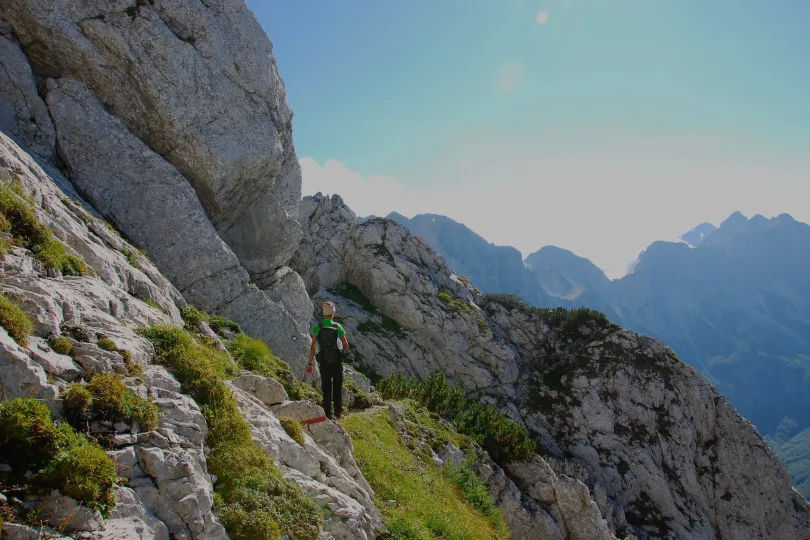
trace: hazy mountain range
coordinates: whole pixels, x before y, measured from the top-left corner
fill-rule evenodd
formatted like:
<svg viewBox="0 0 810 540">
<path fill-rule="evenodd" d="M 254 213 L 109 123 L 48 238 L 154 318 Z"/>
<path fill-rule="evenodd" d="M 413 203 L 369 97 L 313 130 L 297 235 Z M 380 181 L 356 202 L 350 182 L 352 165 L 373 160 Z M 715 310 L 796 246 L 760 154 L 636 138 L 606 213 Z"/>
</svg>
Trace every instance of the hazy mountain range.
<svg viewBox="0 0 810 540">
<path fill-rule="evenodd" d="M 492 245 L 467 227 L 444 216 L 423 214 L 410 219 L 394 212 L 388 216 L 427 241 L 448 260 L 450 266 L 470 280 L 480 291 L 513 293 L 538 306 L 586 306 L 603 311 L 616 323 L 661 339 L 685 361 L 703 372 L 748 420 L 755 424 L 786 462 L 803 495 L 810 496 L 810 270 L 810 227 L 786 214 L 770 219 L 758 215 L 748 219 L 737 211 L 717 227 L 706 222 L 683 234 L 680 242 L 655 242 L 642 252 L 629 275 L 612 281 L 592 262 L 560 247 L 546 246 L 524 259 L 516 248 Z"/>
</svg>

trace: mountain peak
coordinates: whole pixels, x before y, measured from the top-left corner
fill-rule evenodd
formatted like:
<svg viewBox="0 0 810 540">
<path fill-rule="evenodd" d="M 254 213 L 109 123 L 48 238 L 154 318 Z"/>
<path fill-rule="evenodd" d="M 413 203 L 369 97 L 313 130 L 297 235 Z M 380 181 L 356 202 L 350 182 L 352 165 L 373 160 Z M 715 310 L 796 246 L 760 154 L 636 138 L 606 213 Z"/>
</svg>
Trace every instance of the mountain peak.
<svg viewBox="0 0 810 540">
<path fill-rule="evenodd" d="M 680 239 L 693 247 L 696 247 L 703 243 L 707 236 L 717 230 L 716 226 L 708 222 L 704 222 L 680 236 Z"/>
<path fill-rule="evenodd" d="M 720 228 L 723 228 L 731 226 L 738 226 L 742 224 L 748 223 L 748 218 L 743 214 L 739 211 L 734 211 L 726 220 L 721 223 Z"/>
</svg>

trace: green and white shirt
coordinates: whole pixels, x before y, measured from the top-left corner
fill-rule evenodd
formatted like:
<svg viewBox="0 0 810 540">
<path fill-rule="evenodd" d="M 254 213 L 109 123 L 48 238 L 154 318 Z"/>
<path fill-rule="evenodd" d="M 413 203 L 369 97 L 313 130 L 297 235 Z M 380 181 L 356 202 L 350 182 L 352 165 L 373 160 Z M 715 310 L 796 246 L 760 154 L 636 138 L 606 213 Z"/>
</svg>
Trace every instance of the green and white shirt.
<svg viewBox="0 0 810 540">
<path fill-rule="evenodd" d="M 319 334 L 321 327 L 337 328 L 337 334 L 339 338 L 345 335 L 345 331 L 341 324 L 338 323 L 331 319 L 323 319 L 320 324 L 316 324 L 313 328 L 311 334 L 312 336 L 316 336 Z"/>
</svg>

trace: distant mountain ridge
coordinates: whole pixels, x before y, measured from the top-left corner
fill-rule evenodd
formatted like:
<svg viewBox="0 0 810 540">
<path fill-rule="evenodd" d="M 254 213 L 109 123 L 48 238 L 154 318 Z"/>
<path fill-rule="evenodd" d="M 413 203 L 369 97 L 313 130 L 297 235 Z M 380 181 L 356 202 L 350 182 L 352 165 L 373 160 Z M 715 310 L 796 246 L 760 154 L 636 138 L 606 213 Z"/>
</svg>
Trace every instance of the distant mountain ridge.
<svg viewBox="0 0 810 540">
<path fill-rule="evenodd" d="M 555 246 L 546 246 L 521 261 L 515 248 L 493 245 L 467 227 L 443 216 L 422 214 L 409 219 L 395 213 L 388 216 L 409 228 L 413 234 L 420 236 L 449 261 L 449 265 L 484 292 L 513 293 L 538 306 L 586 306 L 603 311 L 614 321 L 633 330 L 663 339 L 681 358 L 707 375 L 746 418 L 753 422 L 790 464 L 795 481 L 806 497 L 810 492 L 810 422 L 810 227 L 785 214 L 769 219 L 759 215 L 749 218 L 736 211 L 718 226 L 705 222 L 681 236 L 681 242 L 655 241 L 641 253 L 629 275 L 612 281 L 590 260 Z"/>
</svg>

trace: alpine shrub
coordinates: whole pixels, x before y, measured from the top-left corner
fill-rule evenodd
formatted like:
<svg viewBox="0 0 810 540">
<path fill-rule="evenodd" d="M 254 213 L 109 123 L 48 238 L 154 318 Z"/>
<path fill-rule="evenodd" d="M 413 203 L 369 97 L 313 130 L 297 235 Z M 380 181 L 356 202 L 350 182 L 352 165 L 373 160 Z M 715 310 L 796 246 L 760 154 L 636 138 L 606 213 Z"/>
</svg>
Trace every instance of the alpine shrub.
<svg viewBox="0 0 810 540">
<path fill-rule="evenodd" d="M 427 409 L 449 420 L 460 432 L 472 438 L 485 449 L 496 462 L 504 462 L 528 459 L 536 450 L 536 443 L 530 439 L 526 427 L 509 419 L 493 405 L 484 405 L 476 401 L 467 399 L 465 391 L 460 384 L 453 384 L 448 381 L 444 372 L 434 372 L 425 379 L 421 380 L 407 378 L 400 374 L 383 380 L 377 385 L 377 389 L 385 399 L 412 399 L 423 404 Z"/>
</svg>

